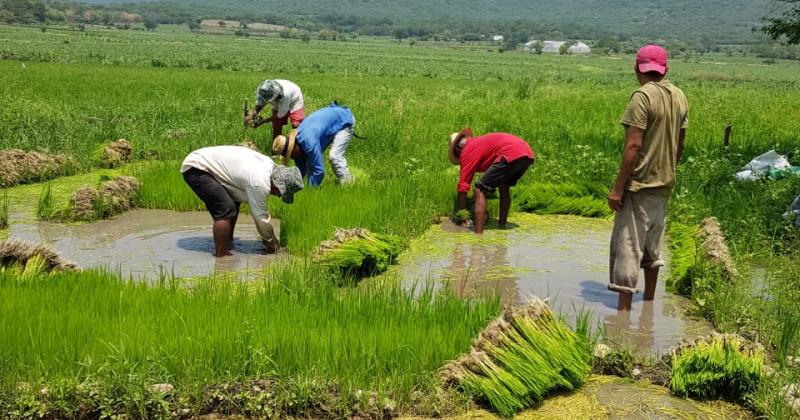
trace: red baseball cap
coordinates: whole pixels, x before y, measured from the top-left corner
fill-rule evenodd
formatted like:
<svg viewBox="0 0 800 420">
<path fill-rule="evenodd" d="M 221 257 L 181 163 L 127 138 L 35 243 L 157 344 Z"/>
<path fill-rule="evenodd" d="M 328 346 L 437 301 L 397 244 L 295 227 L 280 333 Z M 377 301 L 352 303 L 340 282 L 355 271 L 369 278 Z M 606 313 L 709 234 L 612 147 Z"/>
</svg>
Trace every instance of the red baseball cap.
<svg viewBox="0 0 800 420">
<path fill-rule="evenodd" d="M 668 55 L 666 50 L 662 46 L 651 44 L 643 47 L 639 50 L 636 56 L 636 66 L 640 73 L 644 73 L 654 71 L 662 75 L 665 75 L 668 69 L 667 62 Z"/>
</svg>

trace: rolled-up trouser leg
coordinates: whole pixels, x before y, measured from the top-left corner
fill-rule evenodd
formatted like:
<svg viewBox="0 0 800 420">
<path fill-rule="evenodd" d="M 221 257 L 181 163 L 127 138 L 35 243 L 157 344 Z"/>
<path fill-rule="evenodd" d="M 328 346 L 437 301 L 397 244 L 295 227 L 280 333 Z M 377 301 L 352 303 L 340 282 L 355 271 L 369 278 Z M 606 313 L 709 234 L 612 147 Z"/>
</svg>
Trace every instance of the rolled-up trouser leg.
<svg viewBox="0 0 800 420">
<path fill-rule="evenodd" d="M 352 127 L 345 127 L 336 134 L 332 142 L 329 154 L 329 159 L 333 170 L 339 184 L 348 184 L 353 182 L 353 179 L 350 173 L 345 155 L 347 148 L 352 137 L 353 129 Z"/>
<path fill-rule="evenodd" d="M 623 207 L 616 213 L 610 247 L 610 280 L 609 289 L 619 292 L 638 293 L 637 285 L 640 273 L 642 268 L 655 268 L 665 265 L 660 257 L 660 245 L 665 227 L 667 206 L 669 199 L 668 195 L 650 193 L 645 190 L 637 192 L 626 191 L 623 196 Z"/>
</svg>

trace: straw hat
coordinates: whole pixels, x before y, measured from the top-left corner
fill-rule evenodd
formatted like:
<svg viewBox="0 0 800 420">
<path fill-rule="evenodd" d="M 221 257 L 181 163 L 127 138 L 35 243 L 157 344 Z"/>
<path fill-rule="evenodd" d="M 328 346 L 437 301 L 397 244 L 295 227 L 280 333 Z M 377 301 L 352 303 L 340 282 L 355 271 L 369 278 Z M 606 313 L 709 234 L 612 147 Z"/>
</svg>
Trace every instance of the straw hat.
<svg viewBox="0 0 800 420">
<path fill-rule="evenodd" d="M 286 136 L 280 135 L 275 138 L 272 145 L 272 153 L 277 156 L 281 156 L 285 165 L 288 161 L 294 149 L 296 142 L 297 130 L 293 130 L 289 133 L 288 140 Z"/>
<path fill-rule="evenodd" d="M 451 134 L 450 139 L 448 154 L 449 159 L 453 165 L 460 165 L 460 157 L 455 155 L 455 146 L 459 143 L 462 138 L 466 137 L 468 138 L 474 136 L 471 128 L 467 127 L 457 132 Z"/>
</svg>

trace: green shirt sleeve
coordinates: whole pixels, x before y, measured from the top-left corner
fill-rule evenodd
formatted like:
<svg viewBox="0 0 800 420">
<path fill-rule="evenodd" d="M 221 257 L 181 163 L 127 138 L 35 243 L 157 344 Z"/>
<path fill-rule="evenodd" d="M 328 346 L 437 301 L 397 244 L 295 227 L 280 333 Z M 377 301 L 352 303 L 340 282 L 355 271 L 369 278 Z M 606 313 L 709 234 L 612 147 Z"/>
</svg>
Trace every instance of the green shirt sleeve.
<svg viewBox="0 0 800 420">
<path fill-rule="evenodd" d="M 645 94 L 640 91 L 635 91 L 632 95 L 621 121 L 622 125 L 636 127 L 645 130 L 648 128 L 649 100 Z"/>
</svg>

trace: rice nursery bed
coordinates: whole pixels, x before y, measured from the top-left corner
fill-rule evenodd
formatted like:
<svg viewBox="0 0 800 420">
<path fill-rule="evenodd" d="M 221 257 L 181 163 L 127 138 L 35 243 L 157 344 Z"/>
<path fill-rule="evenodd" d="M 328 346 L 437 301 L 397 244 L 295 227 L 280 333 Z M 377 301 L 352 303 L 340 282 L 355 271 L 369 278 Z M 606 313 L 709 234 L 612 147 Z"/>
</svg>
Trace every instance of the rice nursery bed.
<svg viewBox="0 0 800 420">
<path fill-rule="evenodd" d="M 608 218 L 604 197 L 618 169 L 623 134 L 618 121 L 635 83 L 628 57 L 558 57 L 453 48 L 415 47 L 388 41 L 335 42 L 237 38 L 196 34 L 95 29 L 79 32 L 0 26 L 1 56 L 0 149 L 70 156 L 75 163 L 27 173 L 14 183 L 50 180 L 50 210 L 67 207 L 72 191 L 122 175 L 134 175 L 142 184 L 135 204 L 149 209 L 202 210 L 202 204 L 185 185 L 178 171 L 182 157 L 195 148 L 250 140 L 267 149 L 268 128 L 254 131 L 241 127 L 241 103 L 264 78 L 289 78 L 303 87 L 307 113 L 336 100 L 353 108 L 358 124 L 356 131 L 369 139 L 352 141 L 346 156 L 358 178 L 355 186 L 334 186 L 330 169 L 322 187 L 302 191 L 291 206 L 272 198 L 269 209 L 282 220 L 282 241 L 293 255 L 308 256 L 338 228 L 362 228 L 407 239 L 424 232 L 439 217 L 452 214 L 457 172 L 446 160 L 447 134 L 469 125 L 477 133 L 508 131 L 530 141 L 538 160 L 512 193 L 517 210 Z M 332 273 L 301 264 L 270 269 L 253 289 L 216 280 L 166 281 L 155 287 L 129 283 L 100 272 L 63 273 L 24 279 L 10 271 L 0 272 L 0 334 L 11 339 L 0 341 L 0 410 L 34 418 L 46 409 L 79 410 L 87 395 L 102 395 L 89 410 L 123 412 L 141 418 L 178 408 L 198 415 L 203 409 L 265 415 L 317 415 L 335 417 L 361 410 L 376 416 L 415 406 L 427 415 L 445 412 L 466 400 L 435 393 L 435 370 L 468 349 L 472 339 L 500 310 L 494 300 L 461 301 L 446 294 L 413 296 L 395 287 L 339 290 Z M 800 109 L 800 76 L 795 62 L 764 65 L 754 58 L 710 55 L 671 62 L 670 78 L 688 94 L 692 121 L 670 208 L 671 267 L 677 290 L 693 299 L 694 310 L 723 332 L 736 332 L 763 343 L 766 363 L 775 370 L 747 397 L 754 412 L 772 419 L 794 416 L 787 395 L 800 376 L 785 360 L 800 353 L 800 287 L 800 235 L 780 216 L 800 190 L 800 177 L 744 183 L 731 176 L 752 158 L 772 148 L 799 162 L 797 113 L 773 111 Z M 0 225 L 36 217 L 45 183 L 3 189 Z M 698 233 L 703 219 L 716 217 L 739 273 L 734 277 L 706 263 Z M 129 142 L 131 164 L 104 161 L 103 146 L 123 137 Z M 755 294 L 747 261 L 765 261 L 767 275 Z M 722 128 L 729 122 L 736 126 L 730 147 L 721 147 Z M 270 389 L 279 401 L 264 403 L 247 390 Z M 331 412 L 303 411 L 322 394 Z M 293 62 L 261 59 L 293 50 Z M 151 384 L 172 384 L 175 393 L 154 393 Z M 489 212 L 496 216 L 497 202 L 492 199 Z"/>
</svg>

